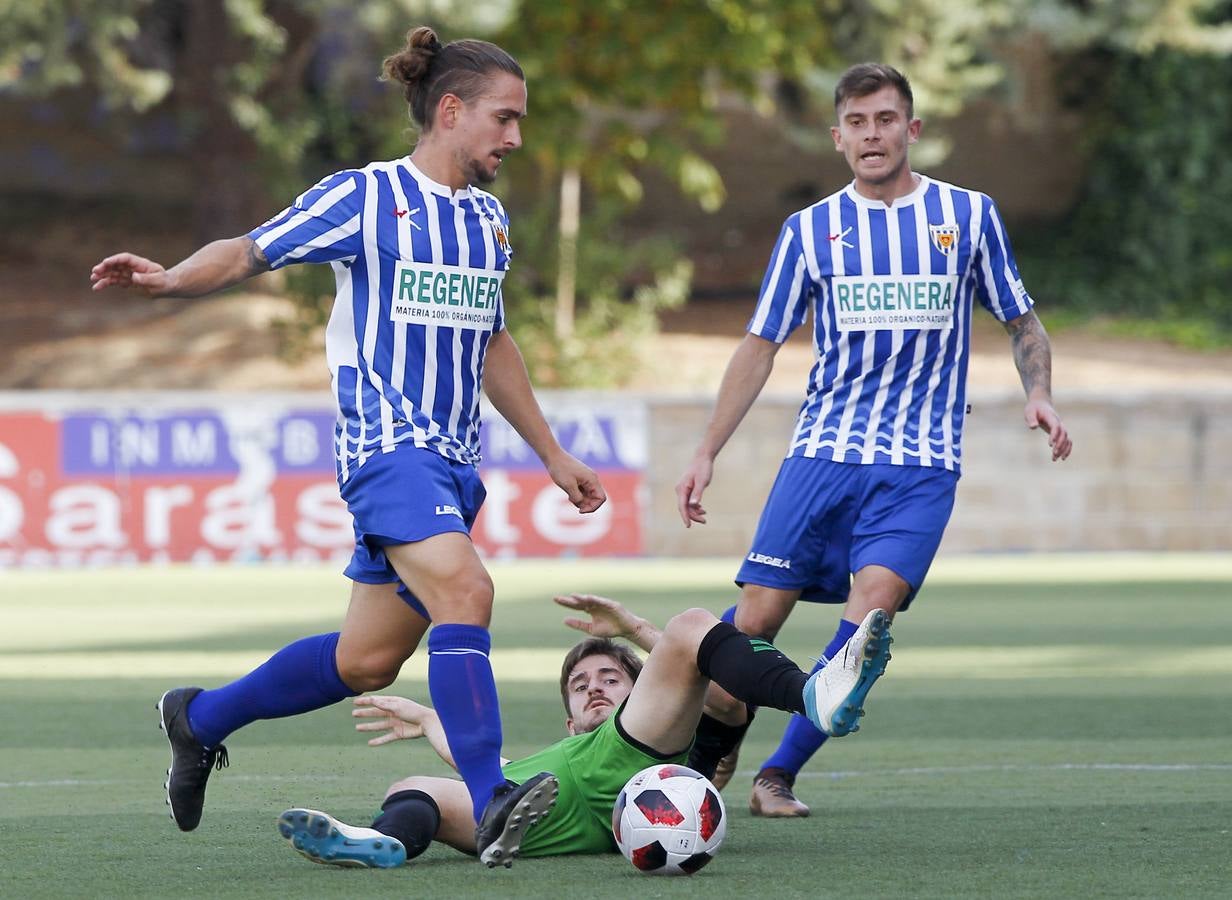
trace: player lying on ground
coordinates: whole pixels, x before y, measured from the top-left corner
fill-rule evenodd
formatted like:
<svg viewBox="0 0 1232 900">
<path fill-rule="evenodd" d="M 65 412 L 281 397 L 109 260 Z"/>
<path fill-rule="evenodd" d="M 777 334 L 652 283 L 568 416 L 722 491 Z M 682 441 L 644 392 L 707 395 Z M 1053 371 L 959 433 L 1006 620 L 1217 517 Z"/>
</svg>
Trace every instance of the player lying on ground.
<svg viewBox="0 0 1232 900">
<path fill-rule="evenodd" d="M 570 736 L 531 756 L 504 765 L 505 777 L 516 781 L 546 770 L 554 774 L 524 799 L 483 857 L 490 866 L 518 855 L 538 856 L 615 851 L 610 822 L 613 804 L 627 780 L 641 769 L 663 762 L 685 762 L 703 714 L 707 688 L 711 680 L 745 702 L 802 714 L 827 733 L 848 733 L 832 724 L 838 718 L 859 718 L 864 697 L 889 660 L 889 618 L 880 610 L 871 611 L 840 653 L 824 668 L 810 677 L 767 642 L 747 636 L 704 609 L 690 609 L 672 618 L 662 633 L 612 600 L 586 595 L 555 598 L 562 605 L 588 614 L 591 620 L 569 619 L 565 623 L 592 635 L 567 654 L 560 679 Z M 422 854 L 434 839 L 471 854 L 476 848 L 465 783 L 448 777 L 414 776 L 392 784 L 371 827 L 348 826 L 323 812 L 300 808 L 288 810 L 279 818 L 279 829 L 297 851 L 315 861 L 350 866 L 393 867 Z M 405 698 L 372 696 L 356 698 L 359 731 L 386 731 L 369 742 L 375 745 L 405 738 L 426 737 L 443 760 L 454 765 L 444 732 L 433 710 Z M 625 636 L 651 652 L 643 667 L 629 649 L 609 638 Z"/>
</svg>

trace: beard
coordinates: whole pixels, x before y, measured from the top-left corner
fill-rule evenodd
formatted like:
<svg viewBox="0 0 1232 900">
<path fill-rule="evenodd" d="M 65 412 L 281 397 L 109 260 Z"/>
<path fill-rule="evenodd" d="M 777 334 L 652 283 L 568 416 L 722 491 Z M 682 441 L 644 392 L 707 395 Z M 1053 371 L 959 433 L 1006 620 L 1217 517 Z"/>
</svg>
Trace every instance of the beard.
<svg viewBox="0 0 1232 900">
<path fill-rule="evenodd" d="M 477 159 L 473 158 L 464 161 L 462 168 L 466 176 L 469 183 L 490 184 L 495 181 L 497 173 L 495 169 L 487 168 Z"/>
<path fill-rule="evenodd" d="M 592 718 L 584 723 L 582 723 L 575 719 L 575 729 L 576 733 L 589 733 L 595 730 L 605 723 L 612 713 L 615 707 L 610 705 L 598 708 Z"/>
</svg>

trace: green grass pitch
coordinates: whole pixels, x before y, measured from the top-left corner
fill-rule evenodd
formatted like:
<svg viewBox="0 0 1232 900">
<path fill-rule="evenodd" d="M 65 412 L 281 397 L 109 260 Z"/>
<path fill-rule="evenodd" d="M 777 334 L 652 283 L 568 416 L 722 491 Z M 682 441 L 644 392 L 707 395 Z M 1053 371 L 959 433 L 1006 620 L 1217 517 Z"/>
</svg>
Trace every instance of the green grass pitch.
<svg viewBox="0 0 1232 900">
<path fill-rule="evenodd" d="M 861 733 L 827 744 L 802 775 L 797 794 L 814 809 L 807 820 L 767 821 L 748 816 L 751 773 L 776 743 L 785 717 L 763 710 L 745 746 L 737 776 L 725 793 L 730 830 L 717 860 L 691 880 L 642 877 L 618 855 L 519 861 L 512 870 L 488 870 L 447 848 L 435 848 L 402 870 L 375 872 L 316 867 L 290 850 L 273 827 L 278 812 L 291 805 L 312 805 L 365 824 L 390 780 L 411 772 L 444 773 L 428 747 L 413 742 L 368 749 L 342 705 L 294 719 L 258 723 L 230 738 L 231 768 L 213 776 L 201 828 L 181 835 L 166 816 L 161 785 L 169 755 L 152 706 L 163 689 L 182 684 L 218 685 L 246 670 L 295 637 L 337 628 L 347 589 L 339 574 L 319 568 L 136 569 L 0 575 L 0 897 L 41 897 L 357 897 L 382 895 L 484 897 L 1226 897 L 1232 889 L 1232 556 L 943 558 L 916 604 L 894 624 L 894 661 L 873 693 Z M 508 756 L 520 756 L 562 736 L 563 715 L 556 686 L 560 658 L 576 638 L 548 597 L 571 589 L 608 593 L 659 623 L 691 604 L 719 610 L 733 601 L 732 561 L 638 561 L 622 562 L 518 562 L 493 565 L 498 594 L 494 636 Z M 806 667 L 834 630 L 836 608 L 801 605 L 779 639 L 782 649 Z M 413 658 L 393 691 L 427 699 L 423 660 Z"/>
</svg>

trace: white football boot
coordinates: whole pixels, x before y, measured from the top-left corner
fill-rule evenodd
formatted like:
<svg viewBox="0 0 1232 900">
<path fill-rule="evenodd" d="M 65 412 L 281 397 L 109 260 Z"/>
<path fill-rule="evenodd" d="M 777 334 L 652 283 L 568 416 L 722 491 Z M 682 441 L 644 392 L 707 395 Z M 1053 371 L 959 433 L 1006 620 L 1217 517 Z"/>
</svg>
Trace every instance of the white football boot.
<svg viewBox="0 0 1232 900">
<path fill-rule="evenodd" d="M 345 867 L 391 868 L 403 865 L 406 861 L 406 851 L 400 841 L 371 828 L 348 825 L 321 811 L 294 807 L 282 813 L 278 820 L 278 830 L 290 843 L 295 850 L 314 862 Z"/>
<path fill-rule="evenodd" d="M 807 716 L 814 725 L 831 737 L 839 737 L 858 730 L 860 717 L 864 715 L 863 703 L 868 691 L 883 673 L 890 658 L 889 646 L 892 640 L 889 634 L 890 617 L 883 611 L 877 608 L 869 613 L 849 640 L 824 667 L 810 677 L 803 690 Z"/>
</svg>

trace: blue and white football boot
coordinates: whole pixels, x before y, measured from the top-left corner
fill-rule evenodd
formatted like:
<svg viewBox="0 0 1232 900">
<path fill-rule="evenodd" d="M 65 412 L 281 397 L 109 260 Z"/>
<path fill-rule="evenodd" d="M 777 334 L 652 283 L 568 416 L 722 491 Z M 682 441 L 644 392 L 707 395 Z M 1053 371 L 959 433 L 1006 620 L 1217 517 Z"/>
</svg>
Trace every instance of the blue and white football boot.
<svg viewBox="0 0 1232 900">
<path fill-rule="evenodd" d="M 884 671 L 891 656 L 889 649 L 892 640 L 889 633 L 890 618 L 883 610 L 875 609 L 869 613 L 849 640 L 824 667 L 810 677 L 804 688 L 804 698 L 807 716 L 815 726 L 831 737 L 839 737 L 858 730 L 860 717 L 864 715 L 863 703 L 868 692 Z"/>
<path fill-rule="evenodd" d="M 370 828 L 348 825 L 321 811 L 302 808 L 292 808 L 281 814 L 278 820 L 278 830 L 297 852 L 314 862 L 344 867 L 395 868 L 406 863 L 406 851 L 401 841 Z"/>
</svg>

